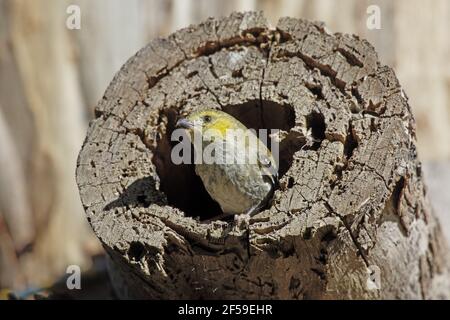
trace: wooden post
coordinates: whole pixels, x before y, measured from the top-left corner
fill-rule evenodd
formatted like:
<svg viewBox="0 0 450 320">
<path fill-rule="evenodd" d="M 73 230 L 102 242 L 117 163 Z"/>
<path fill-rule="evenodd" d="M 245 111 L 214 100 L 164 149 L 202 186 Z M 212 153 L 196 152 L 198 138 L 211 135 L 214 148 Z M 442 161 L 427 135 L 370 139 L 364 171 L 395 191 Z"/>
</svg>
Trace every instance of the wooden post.
<svg viewBox="0 0 450 320">
<path fill-rule="evenodd" d="M 415 145 L 415 124 L 407 99 L 391 69 L 380 64 L 373 46 L 355 36 L 329 33 L 323 24 L 288 18 L 281 19 L 275 28 L 271 28 L 261 13 L 250 12 L 208 21 L 179 31 L 166 38 L 154 40 L 129 60 L 117 74 L 99 103 L 78 160 L 77 180 L 87 217 L 109 256 L 111 277 L 120 298 L 250 299 L 409 298 L 450 298 L 448 252 L 438 224 L 427 201 Z M 252 128 L 280 129 L 284 134 L 280 146 L 280 185 L 270 206 L 252 219 L 248 228 L 242 229 L 222 221 L 207 223 L 200 221 L 218 213 L 218 206 L 209 196 L 190 165 L 173 165 L 170 155 L 174 142 L 169 138 L 178 117 L 202 107 L 217 108 L 227 111 Z"/>
</svg>

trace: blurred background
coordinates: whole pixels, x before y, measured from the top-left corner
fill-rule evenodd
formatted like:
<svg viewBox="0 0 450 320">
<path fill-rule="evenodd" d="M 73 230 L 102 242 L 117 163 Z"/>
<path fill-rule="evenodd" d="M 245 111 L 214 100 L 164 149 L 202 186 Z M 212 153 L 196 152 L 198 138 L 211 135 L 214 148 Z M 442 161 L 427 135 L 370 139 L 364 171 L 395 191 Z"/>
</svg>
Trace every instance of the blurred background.
<svg viewBox="0 0 450 320">
<path fill-rule="evenodd" d="M 33 286 L 41 287 L 49 285 L 65 274 L 68 265 L 77 264 L 84 270 L 92 269 L 93 257 L 101 253 L 101 247 L 85 220 L 75 181 L 76 159 L 96 104 L 114 75 L 126 60 L 153 38 L 167 35 L 178 29 L 203 20 L 209 16 L 225 16 L 233 11 L 262 10 L 274 27 L 279 17 L 287 16 L 324 21 L 331 31 L 357 34 L 371 42 L 379 54 L 381 62 L 393 68 L 408 96 L 417 121 L 419 148 L 419 154 L 425 165 L 425 173 L 431 198 L 445 229 L 450 236 L 450 142 L 450 0 L 398 0 L 394 1 L 340 0 L 227 0 L 0 0 L 0 288 L 11 288 L 19 290 Z M 66 27 L 67 7 L 74 4 L 81 8 L 81 30 L 70 30 Z M 378 5 L 381 11 L 381 30 L 367 30 L 368 5 Z"/>
</svg>

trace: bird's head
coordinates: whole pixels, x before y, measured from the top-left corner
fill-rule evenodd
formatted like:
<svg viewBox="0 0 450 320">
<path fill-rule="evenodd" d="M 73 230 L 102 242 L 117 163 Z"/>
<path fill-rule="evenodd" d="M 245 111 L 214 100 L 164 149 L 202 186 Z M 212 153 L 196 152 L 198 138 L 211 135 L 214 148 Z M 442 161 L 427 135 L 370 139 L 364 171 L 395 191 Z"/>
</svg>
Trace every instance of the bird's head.
<svg viewBox="0 0 450 320">
<path fill-rule="evenodd" d="M 219 134 L 223 139 L 226 135 L 227 130 L 240 129 L 247 129 L 244 125 L 236 119 L 230 115 L 222 111 L 216 110 L 203 110 L 201 111 L 194 112 L 187 116 L 177 121 L 176 127 L 186 129 L 189 133 L 191 137 L 195 134 L 199 134 L 203 136 L 207 133 L 212 133 L 216 135 Z"/>
</svg>

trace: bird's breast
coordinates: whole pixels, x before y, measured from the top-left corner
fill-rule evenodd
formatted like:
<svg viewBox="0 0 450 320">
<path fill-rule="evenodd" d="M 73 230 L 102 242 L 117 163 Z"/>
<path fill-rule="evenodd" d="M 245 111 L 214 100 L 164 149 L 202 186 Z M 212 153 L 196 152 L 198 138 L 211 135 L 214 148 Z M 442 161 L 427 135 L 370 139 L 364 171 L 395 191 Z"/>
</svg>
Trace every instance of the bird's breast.
<svg viewBox="0 0 450 320">
<path fill-rule="evenodd" d="M 252 207 L 260 203 L 267 195 L 271 191 L 272 185 L 264 178 L 264 174 L 259 166 L 257 162 L 248 160 L 249 151 L 224 148 L 224 144 L 218 144 L 215 149 L 215 163 L 203 163 L 197 164 L 195 170 L 202 180 L 206 189 L 213 199 L 219 203 L 225 213 L 236 214 L 240 214 L 245 212 Z"/>
</svg>

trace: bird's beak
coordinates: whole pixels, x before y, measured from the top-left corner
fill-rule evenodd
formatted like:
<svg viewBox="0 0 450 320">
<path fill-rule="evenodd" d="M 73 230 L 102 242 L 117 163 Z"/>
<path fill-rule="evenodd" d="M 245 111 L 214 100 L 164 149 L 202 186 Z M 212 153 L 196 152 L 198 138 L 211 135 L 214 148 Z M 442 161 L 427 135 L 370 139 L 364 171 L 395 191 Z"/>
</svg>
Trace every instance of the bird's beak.
<svg viewBox="0 0 450 320">
<path fill-rule="evenodd" d="M 194 126 L 194 124 L 190 121 L 187 119 L 183 118 L 179 120 L 178 120 L 176 124 L 176 127 L 181 128 L 188 129 L 192 129 Z"/>
</svg>

